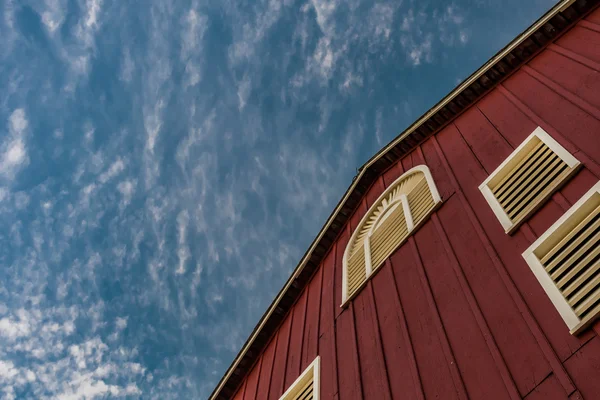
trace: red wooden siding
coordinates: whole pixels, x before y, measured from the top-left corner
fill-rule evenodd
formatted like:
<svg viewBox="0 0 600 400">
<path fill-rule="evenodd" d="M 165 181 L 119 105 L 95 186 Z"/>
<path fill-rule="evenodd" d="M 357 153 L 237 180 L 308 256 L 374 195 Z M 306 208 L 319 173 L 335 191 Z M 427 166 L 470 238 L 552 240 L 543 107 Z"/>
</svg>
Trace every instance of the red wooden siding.
<svg viewBox="0 0 600 400">
<path fill-rule="evenodd" d="M 321 358 L 321 396 L 322 400 L 385 399 L 600 399 L 600 322 L 579 336 L 572 336 L 520 254 L 592 186 L 600 179 L 600 10 L 597 10 L 451 123 L 381 175 L 371 187 L 294 306 L 237 393 L 234 400 L 277 399 L 318 354 Z M 443 200 L 441 208 L 387 260 L 347 308 L 341 308 L 342 258 L 349 237 L 370 205 L 404 171 L 418 164 L 428 164 Z M 584 168 L 511 236 L 507 236 L 477 186 L 539 125 L 584 164 Z"/>
</svg>

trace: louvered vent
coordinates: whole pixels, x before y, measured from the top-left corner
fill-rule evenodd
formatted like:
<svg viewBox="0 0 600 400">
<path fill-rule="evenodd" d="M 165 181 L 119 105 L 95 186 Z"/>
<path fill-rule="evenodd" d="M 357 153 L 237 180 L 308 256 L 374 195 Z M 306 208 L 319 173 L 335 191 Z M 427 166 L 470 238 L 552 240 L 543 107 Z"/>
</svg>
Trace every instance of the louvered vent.
<svg viewBox="0 0 600 400">
<path fill-rule="evenodd" d="M 542 264 L 579 318 L 584 318 L 589 312 L 600 311 L 600 204 L 588 217 L 566 235 L 559 244 L 541 259 Z"/>
<path fill-rule="evenodd" d="M 288 389 L 279 400 L 319 400 L 320 376 L 320 359 L 318 356 Z"/>
<path fill-rule="evenodd" d="M 373 269 L 379 267 L 383 262 L 408 236 L 408 228 L 402 206 L 402 204 L 398 204 L 390 211 L 390 215 L 386 215 L 384 221 L 379 225 L 370 238 L 371 260 Z"/>
<path fill-rule="evenodd" d="M 415 226 L 419 224 L 435 206 L 434 200 L 424 175 L 415 186 L 415 187 L 408 195 L 408 201 L 413 220 Z"/>
<path fill-rule="evenodd" d="M 600 312 L 600 184 L 598 184 L 554 225 L 523 255 L 534 271 L 538 270 L 537 277 L 541 272 L 551 280 L 553 290 L 548 293 L 559 310 L 572 330 L 577 331 L 589 321 L 595 318 Z"/>
<path fill-rule="evenodd" d="M 580 164 L 577 160 L 545 132 L 541 128 L 537 128 L 490 176 L 480 187 L 483 194 L 507 232 L 511 233 L 539 207 L 571 176 L 575 173 Z"/>
<path fill-rule="evenodd" d="M 375 202 L 371 208 L 363 218 L 353 234 L 345 250 L 343 262 L 344 274 L 343 278 L 342 305 L 357 293 L 370 276 L 409 236 L 413 232 L 415 225 L 424 220 L 435 208 L 441 201 L 428 168 L 424 166 L 419 166 L 408 171 L 394 182 Z"/>
<path fill-rule="evenodd" d="M 492 191 L 513 223 L 528 211 L 544 193 L 548 189 L 560 183 L 568 170 L 568 165 L 544 143 L 540 141 L 521 161 Z"/>
<path fill-rule="evenodd" d="M 351 255 L 348 261 L 348 275 L 347 279 L 348 283 L 348 290 L 349 294 L 353 294 L 361 285 L 366 279 L 366 271 L 365 258 L 364 245 L 356 246 L 355 252 Z"/>
<path fill-rule="evenodd" d="M 313 400 L 313 381 L 312 379 L 306 383 L 305 386 L 300 389 L 298 394 L 294 397 L 294 400 Z"/>
</svg>

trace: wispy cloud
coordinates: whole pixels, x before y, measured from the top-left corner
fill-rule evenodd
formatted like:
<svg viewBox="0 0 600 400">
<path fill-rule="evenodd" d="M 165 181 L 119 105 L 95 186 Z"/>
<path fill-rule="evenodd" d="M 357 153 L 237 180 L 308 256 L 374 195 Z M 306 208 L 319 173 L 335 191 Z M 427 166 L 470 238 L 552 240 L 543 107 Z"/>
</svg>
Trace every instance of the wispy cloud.
<svg viewBox="0 0 600 400">
<path fill-rule="evenodd" d="M 24 109 L 20 108 L 13 111 L 8 122 L 8 133 L 0 146 L 0 175 L 9 181 L 15 178 L 16 173 L 29 162 L 29 158 L 26 146 L 26 136 L 28 125 L 28 121 Z"/>
</svg>

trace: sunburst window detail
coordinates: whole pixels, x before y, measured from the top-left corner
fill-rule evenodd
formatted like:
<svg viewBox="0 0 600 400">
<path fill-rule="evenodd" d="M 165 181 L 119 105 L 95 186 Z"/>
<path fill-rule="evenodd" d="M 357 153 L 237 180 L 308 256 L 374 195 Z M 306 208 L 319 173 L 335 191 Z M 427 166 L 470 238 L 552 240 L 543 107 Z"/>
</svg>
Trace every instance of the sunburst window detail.
<svg viewBox="0 0 600 400">
<path fill-rule="evenodd" d="M 431 214 L 441 202 L 441 198 L 438 192 L 428 167 L 424 165 L 420 165 L 411 169 L 405 173 L 384 191 L 365 215 L 355 230 L 346 248 L 343 259 L 343 278 L 342 307 L 358 293 L 369 278 L 384 262 Z"/>
</svg>

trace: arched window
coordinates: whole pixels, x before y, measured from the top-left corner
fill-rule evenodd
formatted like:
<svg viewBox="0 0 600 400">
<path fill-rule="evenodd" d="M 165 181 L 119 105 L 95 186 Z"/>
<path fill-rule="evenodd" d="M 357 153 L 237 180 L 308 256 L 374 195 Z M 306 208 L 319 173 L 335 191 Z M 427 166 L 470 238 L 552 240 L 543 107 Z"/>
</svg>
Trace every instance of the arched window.
<svg viewBox="0 0 600 400">
<path fill-rule="evenodd" d="M 405 173 L 386 189 L 368 211 L 355 230 L 346 248 L 343 259 L 343 281 L 342 306 L 359 291 L 373 272 L 410 236 L 441 202 L 440 197 L 428 167 L 424 165 L 420 165 L 411 169 Z"/>
</svg>

